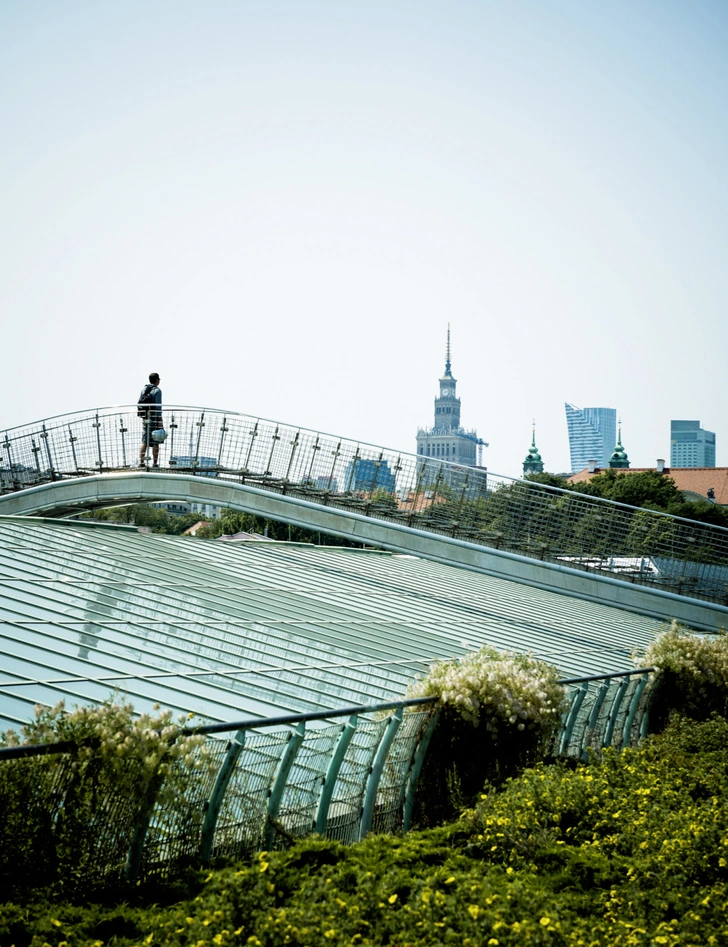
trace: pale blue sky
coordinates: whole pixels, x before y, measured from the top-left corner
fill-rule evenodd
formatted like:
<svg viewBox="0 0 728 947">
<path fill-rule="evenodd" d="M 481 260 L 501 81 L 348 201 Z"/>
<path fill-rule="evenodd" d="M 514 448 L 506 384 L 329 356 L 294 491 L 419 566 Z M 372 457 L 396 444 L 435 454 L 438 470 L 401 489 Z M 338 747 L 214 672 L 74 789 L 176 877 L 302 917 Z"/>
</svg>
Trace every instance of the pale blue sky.
<svg viewBox="0 0 728 947">
<path fill-rule="evenodd" d="M 724 405 L 728 289 L 724 263 L 728 233 L 726 172 L 728 4 L 721 2 L 528 0 L 423 2 L 246 2 L 3 0 L 0 4 L 0 309 L 1 313 L 0 428 L 84 407 L 134 401 L 149 370 L 160 371 L 165 401 L 233 409 L 412 451 L 417 426 L 430 424 L 449 320 L 464 425 L 491 443 L 484 460 L 493 471 L 518 475 L 536 417 L 538 445 L 550 470 L 569 469 L 564 403 L 617 407 L 633 467 L 669 457 L 669 419 L 698 418 L 718 435 L 718 464 L 728 465 L 728 422 Z"/>
</svg>

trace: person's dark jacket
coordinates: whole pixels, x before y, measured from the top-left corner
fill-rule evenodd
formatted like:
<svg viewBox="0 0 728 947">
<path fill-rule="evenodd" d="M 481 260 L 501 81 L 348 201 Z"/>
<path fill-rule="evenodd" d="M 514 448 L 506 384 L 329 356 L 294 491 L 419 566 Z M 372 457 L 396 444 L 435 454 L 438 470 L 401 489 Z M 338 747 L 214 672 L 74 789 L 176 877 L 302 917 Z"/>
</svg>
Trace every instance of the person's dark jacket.
<svg viewBox="0 0 728 947">
<path fill-rule="evenodd" d="M 162 408 L 162 394 L 160 388 L 150 383 L 145 385 L 140 394 L 139 402 L 145 401 L 146 403 L 141 405 L 145 410 L 150 422 L 150 430 L 157 430 L 163 427 Z"/>
</svg>

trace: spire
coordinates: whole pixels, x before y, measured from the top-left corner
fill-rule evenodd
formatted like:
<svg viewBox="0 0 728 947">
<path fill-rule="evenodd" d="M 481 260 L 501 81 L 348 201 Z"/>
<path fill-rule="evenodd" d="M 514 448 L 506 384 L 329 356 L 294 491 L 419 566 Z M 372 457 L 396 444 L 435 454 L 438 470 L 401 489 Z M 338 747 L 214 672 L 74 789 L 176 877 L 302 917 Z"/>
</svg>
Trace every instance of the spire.
<svg viewBox="0 0 728 947">
<path fill-rule="evenodd" d="M 620 418 L 618 433 L 617 443 L 611 456 L 609 462 L 609 468 L 620 468 L 624 469 L 629 468 L 630 465 L 628 456 L 621 442 L 621 420 Z"/>
<path fill-rule="evenodd" d="M 523 463 L 523 472 L 524 476 L 528 474 L 543 472 L 544 466 L 542 458 L 537 448 L 535 440 L 535 419 L 532 423 L 532 442 L 527 455 Z"/>
<path fill-rule="evenodd" d="M 447 336 L 446 355 L 445 372 L 445 376 L 451 376 L 451 361 L 450 338 L 450 324 L 448 321 Z"/>
</svg>

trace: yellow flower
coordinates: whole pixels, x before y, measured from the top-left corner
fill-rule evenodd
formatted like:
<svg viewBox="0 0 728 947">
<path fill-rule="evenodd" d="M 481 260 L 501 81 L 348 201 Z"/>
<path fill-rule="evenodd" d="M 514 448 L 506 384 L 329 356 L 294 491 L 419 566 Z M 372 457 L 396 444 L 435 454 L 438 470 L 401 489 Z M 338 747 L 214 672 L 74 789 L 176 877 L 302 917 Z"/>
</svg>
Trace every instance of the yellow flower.
<svg viewBox="0 0 728 947">
<path fill-rule="evenodd" d="M 545 927 L 549 925 L 551 923 L 551 919 L 547 916 L 543 916 L 540 920 L 540 924 Z"/>
<path fill-rule="evenodd" d="M 476 904 L 472 904 L 468 906 L 468 913 L 474 918 L 472 919 L 477 919 L 479 915 L 480 911 L 480 907 Z"/>
<path fill-rule="evenodd" d="M 388 899 L 389 904 L 394 904 L 396 901 L 398 896 L 397 893 L 393 893 Z"/>
</svg>

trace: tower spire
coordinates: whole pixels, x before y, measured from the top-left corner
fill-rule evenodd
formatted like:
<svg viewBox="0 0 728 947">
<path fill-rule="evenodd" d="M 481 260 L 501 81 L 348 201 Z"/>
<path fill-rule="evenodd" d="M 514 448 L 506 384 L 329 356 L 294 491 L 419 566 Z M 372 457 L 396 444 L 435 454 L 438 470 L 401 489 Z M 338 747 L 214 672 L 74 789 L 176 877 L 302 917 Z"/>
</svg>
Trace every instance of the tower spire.
<svg viewBox="0 0 728 947">
<path fill-rule="evenodd" d="M 445 374 L 447 377 L 451 375 L 450 332 L 450 324 L 448 321 L 447 336 L 446 355 Z"/>
</svg>

